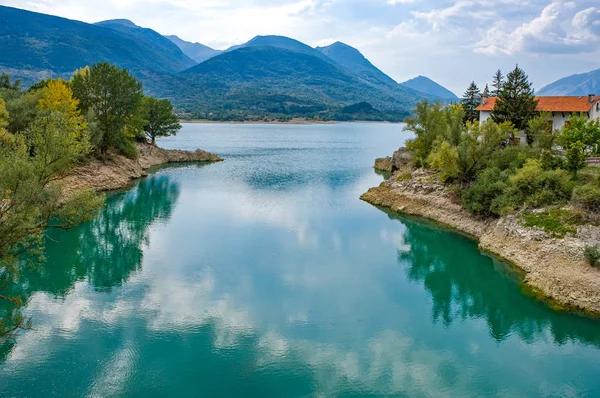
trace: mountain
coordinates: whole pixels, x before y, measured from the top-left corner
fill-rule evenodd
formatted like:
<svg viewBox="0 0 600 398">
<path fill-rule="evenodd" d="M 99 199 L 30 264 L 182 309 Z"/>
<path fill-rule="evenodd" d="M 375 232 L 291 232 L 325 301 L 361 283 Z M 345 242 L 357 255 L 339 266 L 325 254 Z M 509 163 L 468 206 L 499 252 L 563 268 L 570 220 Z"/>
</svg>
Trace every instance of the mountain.
<svg viewBox="0 0 600 398">
<path fill-rule="evenodd" d="M 584 96 L 590 94 L 600 94 L 600 69 L 595 70 L 587 73 L 568 76 L 544 87 L 536 93 L 540 96 Z"/>
<path fill-rule="evenodd" d="M 169 68 L 176 71 L 186 69 L 198 63 L 186 55 L 177 45 L 167 38 L 151 29 L 140 27 L 128 20 L 124 19 L 116 19 L 114 20 L 109 20 L 96 23 L 95 25 L 111 29 L 117 31 L 135 38 L 139 44 L 143 45 L 151 51 L 159 51 L 163 58 L 169 62 Z"/>
<path fill-rule="evenodd" d="M 172 41 L 152 30 L 140 27 L 128 20 L 113 20 L 90 24 L 8 7 L 0 6 L 0 72 L 8 72 L 14 78 L 24 78 L 25 87 L 42 78 L 61 76 L 68 79 L 76 69 L 101 61 L 106 61 L 125 68 L 143 82 L 145 94 L 171 99 L 178 110 L 197 117 L 230 118 L 280 117 L 285 118 L 297 116 L 344 120 L 359 119 L 401 121 L 419 101 L 433 97 L 399 85 L 376 68 L 356 50 L 340 43 L 319 50 L 291 38 L 279 36 L 258 36 L 243 45 L 233 47 L 199 64 L 189 57 Z"/>
<path fill-rule="evenodd" d="M 317 57 L 327 61 L 332 62 L 328 57 L 321 52 L 297 40 L 283 36 L 270 35 L 272 36 L 257 36 L 246 43 L 228 48 L 225 52 L 229 52 L 243 48 L 256 47 L 273 47 L 292 51 Z"/>
<path fill-rule="evenodd" d="M 367 82 L 378 85 L 382 85 L 395 88 L 399 84 L 377 68 L 369 61 L 356 49 L 346 44 L 337 42 L 325 47 L 317 47 L 316 49 L 324 54 L 338 64 L 342 66 Z"/>
<path fill-rule="evenodd" d="M 195 63 L 182 53 L 166 52 L 164 47 L 156 46 L 150 39 L 142 40 L 139 35 L 125 33 L 119 30 L 4 6 L 0 6 L 0 70 L 10 73 L 14 77 L 24 78 L 26 84 L 51 76 L 69 77 L 76 69 L 102 61 L 107 61 L 133 71 L 150 70 L 169 73 L 179 71 L 187 68 Z"/>
<path fill-rule="evenodd" d="M 387 120 L 402 120 L 410 111 L 417 101 L 424 99 L 424 95 L 399 86 L 396 90 L 372 86 L 336 63 L 304 52 L 297 52 L 278 47 L 264 46 L 248 46 L 225 52 L 178 74 L 176 78 L 158 79 L 148 79 L 147 90 L 159 93 L 172 100 L 179 109 L 191 112 L 200 109 L 215 112 L 291 115 L 303 116 L 324 113 L 330 117 L 349 105 L 366 102 L 373 108 L 372 114 L 378 117 L 387 112 Z M 360 108 L 369 111 L 369 106 Z"/>
<path fill-rule="evenodd" d="M 458 98 L 456 95 L 444 87 L 435 82 L 428 78 L 422 75 L 407 81 L 401 84 L 401 85 L 415 90 L 420 92 L 438 97 L 443 99 L 452 100 L 457 100 Z"/>
<path fill-rule="evenodd" d="M 200 63 L 217 55 L 223 51 L 216 50 L 202 44 L 189 42 L 181 39 L 178 36 L 173 35 L 169 36 L 164 36 L 180 48 L 189 58 L 193 59 L 196 63 Z"/>
</svg>

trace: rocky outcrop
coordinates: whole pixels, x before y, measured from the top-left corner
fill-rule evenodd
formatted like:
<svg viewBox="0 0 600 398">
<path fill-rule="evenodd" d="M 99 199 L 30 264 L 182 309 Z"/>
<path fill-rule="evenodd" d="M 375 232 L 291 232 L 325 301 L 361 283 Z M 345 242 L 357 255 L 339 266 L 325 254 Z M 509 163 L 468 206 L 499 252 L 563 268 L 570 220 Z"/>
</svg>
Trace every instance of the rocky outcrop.
<svg viewBox="0 0 600 398">
<path fill-rule="evenodd" d="M 478 240 L 481 249 L 502 257 L 526 272 L 524 282 L 547 298 L 565 308 L 581 310 L 591 314 L 600 315 L 600 270 L 592 267 L 585 261 L 583 251 L 586 246 L 600 244 L 600 228 L 589 225 L 579 227 L 576 235 L 559 239 L 553 238 L 540 229 L 523 227 L 516 216 L 508 217 L 497 220 L 481 220 L 472 216 L 453 199 L 453 195 L 440 184 L 431 172 L 422 170 L 404 170 L 394 175 L 387 181 L 363 194 L 361 199 L 374 205 L 385 207 L 397 212 L 429 218 L 466 234 Z"/>
<path fill-rule="evenodd" d="M 76 168 L 66 177 L 62 180 L 64 193 L 68 196 L 81 189 L 92 189 L 96 191 L 108 191 L 127 187 L 133 180 L 147 175 L 147 170 L 152 167 L 168 163 L 199 162 L 217 162 L 223 160 L 218 156 L 199 149 L 195 151 L 169 150 L 163 149 L 150 144 L 138 144 L 138 158 L 134 160 L 117 154 L 109 154 L 105 160 L 94 159 Z"/>
<path fill-rule="evenodd" d="M 375 160 L 374 169 L 382 171 L 393 172 L 401 169 L 406 167 L 410 163 L 411 159 L 411 154 L 403 147 L 395 151 L 392 157 L 379 158 Z"/>
</svg>

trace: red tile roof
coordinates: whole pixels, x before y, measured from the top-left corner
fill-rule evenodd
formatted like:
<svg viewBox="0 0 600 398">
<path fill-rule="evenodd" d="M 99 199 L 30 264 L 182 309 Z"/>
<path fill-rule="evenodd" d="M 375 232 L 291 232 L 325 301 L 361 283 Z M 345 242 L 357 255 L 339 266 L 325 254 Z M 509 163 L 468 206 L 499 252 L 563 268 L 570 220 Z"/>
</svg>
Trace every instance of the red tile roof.
<svg viewBox="0 0 600 398">
<path fill-rule="evenodd" d="M 542 112 L 587 112 L 600 100 L 600 96 L 595 96 L 591 104 L 588 97 L 589 96 L 543 96 L 535 98 L 539 101 L 536 110 Z M 475 109 L 478 111 L 492 111 L 495 105 L 497 98 L 495 97 L 486 98 L 484 103 Z"/>
</svg>

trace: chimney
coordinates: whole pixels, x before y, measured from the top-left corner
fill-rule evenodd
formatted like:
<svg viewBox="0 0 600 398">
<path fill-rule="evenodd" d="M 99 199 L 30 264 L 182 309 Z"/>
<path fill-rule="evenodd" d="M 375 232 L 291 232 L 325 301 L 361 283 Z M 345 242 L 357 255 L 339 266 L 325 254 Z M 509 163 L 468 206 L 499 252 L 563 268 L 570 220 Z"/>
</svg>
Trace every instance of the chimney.
<svg viewBox="0 0 600 398">
<path fill-rule="evenodd" d="M 595 98 L 595 94 L 589 94 L 588 97 L 588 103 L 591 104 L 593 103 Z"/>
</svg>

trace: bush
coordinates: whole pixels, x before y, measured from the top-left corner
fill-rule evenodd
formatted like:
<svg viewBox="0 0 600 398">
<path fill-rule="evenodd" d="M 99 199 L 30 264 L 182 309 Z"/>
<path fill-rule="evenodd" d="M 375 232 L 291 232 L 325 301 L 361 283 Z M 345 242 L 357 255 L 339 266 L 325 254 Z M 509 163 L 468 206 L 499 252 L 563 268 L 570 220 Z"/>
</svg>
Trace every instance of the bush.
<svg viewBox="0 0 600 398">
<path fill-rule="evenodd" d="M 600 246 L 595 246 L 591 247 L 586 247 L 585 252 L 585 256 L 590 265 L 597 268 L 600 268 Z"/>
<path fill-rule="evenodd" d="M 568 173 L 563 170 L 543 170 L 540 162 L 530 159 L 526 163 L 517 173 L 509 178 L 508 185 L 502 196 L 498 197 L 492 206 L 497 214 L 504 214 L 512 212 L 520 208 L 534 207 L 533 208 L 566 203 L 571 198 L 573 189 L 573 184 Z"/>
<path fill-rule="evenodd" d="M 600 212 L 600 187 L 593 185 L 583 185 L 575 188 L 573 192 L 573 201 L 578 205 L 585 210 L 592 212 Z"/>
<path fill-rule="evenodd" d="M 458 164 L 458 157 L 459 157 L 457 148 L 452 146 L 446 141 L 436 146 L 429 156 L 427 160 L 430 166 L 431 167 L 439 171 L 439 178 L 441 182 L 445 183 L 450 181 L 459 176 L 460 172 Z"/>
<path fill-rule="evenodd" d="M 499 150 L 493 153 L 491 158 L 490 167 L 496 167 L 500 170 L 509 170 L 513 171 L 522 167 L 528 159 L 534 157 L 531 148 L 527 148 L 512 146 Z"/>
<path fill-rule="evenodd" d="M 472 213 L 486 216 L 497 215 L 492 209 L 492 204 L 498 197 L 502 195 L 507 185 L 508 175 L 504 173 L 497 167 L 486 169 L 480 173 L 476 182 L 469 188 L 463 192 L 461 199 L 462 205 Z"/>
</svg>

